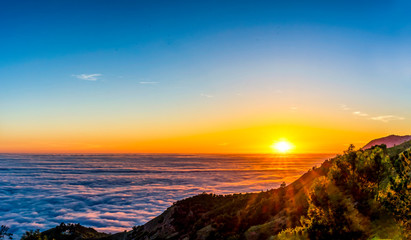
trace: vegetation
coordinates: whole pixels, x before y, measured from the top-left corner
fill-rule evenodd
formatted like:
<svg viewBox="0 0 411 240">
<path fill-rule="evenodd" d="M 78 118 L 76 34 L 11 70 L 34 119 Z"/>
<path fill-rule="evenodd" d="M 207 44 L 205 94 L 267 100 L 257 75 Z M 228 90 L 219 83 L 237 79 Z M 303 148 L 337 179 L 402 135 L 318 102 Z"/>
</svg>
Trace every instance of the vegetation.
<svg viewBox="0 0 411 240">
<path fill-rule="evenodd" d="M 343 156 L 338 156 L 333 162 L 328 175 L 316 179 L 309 194 L 309 204 L 307 216 L 302 217 L 302 226 L 287 230 L 278 235 L 278 239 L 285 239 L 290 237 L 316 239 L 356 239 L 385 238 L 410 239 L 411 225 L 410 226 L 411 214 L 410 188 L 411 184 L 410 157 L 411 147 L 397 155 L 398 150 L 408 145 L 408 143 L 388 151 L 384 144 L 365 151 L 353 151 L 353 147 L 349 148 Z"/>
<path fill-rule="evenodd" d="M 14 235 L 8 232 L 9 229 L 10 228 L 4 225 L 1 225 L 0 228 L 0 240 L 6 239 L 10 239 L 10 240 L 12 239 L 12 235 Z"/>
<path fill-rule="evenodd" d="M 238 194 L 223 196 L 211 194 L 203 194 L 179 201 L 164 214 L 152 222 L 152 227 L 143 226 L 134 228 L 131 235 L 132 239 L 161 239 L 256 239 L 377 239 L 381 238 L 400 239 L 411 239 L 410 216 L 410 182 L 410 161 L 411 141 L 387 150 L 385 145 L 376 146 L 368 150 L 361 150 L 355 151 L 352 145 L 343 154 L 324 162 L 321 167 L 312 169 L 296 181 L 288 186 L 283 185 L 278 189 L 252 194 Z M 162 231 L 167 226 L 169 231 Z"/>
<path fill-rule="evenodd" d="M 109 234 L 101 233 L 91 228 L 84 227 L 79 224 L 75 224 L 67 223 L 69 224 L 61 223 L 60 225 L 46 231 L 42 232 L 38 230 L 33 231 L 33 230 L 28 231 L 22 236 L 21 240 L 64 240 L 93 239 L 99 239 L 106 238 L 110 236 Z"/>
</svg>

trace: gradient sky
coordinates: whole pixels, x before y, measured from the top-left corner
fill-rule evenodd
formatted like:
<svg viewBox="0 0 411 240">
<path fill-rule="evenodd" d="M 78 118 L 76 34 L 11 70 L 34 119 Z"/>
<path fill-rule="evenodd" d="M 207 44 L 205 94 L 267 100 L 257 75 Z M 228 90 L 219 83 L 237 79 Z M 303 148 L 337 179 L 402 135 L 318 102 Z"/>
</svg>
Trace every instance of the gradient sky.
<svg viewBox="0 0 411 240">
<path fill-rule="evenodd" d="M 295 152 L 340 152 L 352 143 L 360 147 L 371 139 L 391 134 L 411 134 L 411 5 L 403 1 L 339 1 L 247 1 L 84 1 L 3 1 L 0 13 L 0 152 L 205 152 L 228 153 L 270 152 L 270 145 L 275 141 L 286 139 L 296 145 Z"/>
</svg>

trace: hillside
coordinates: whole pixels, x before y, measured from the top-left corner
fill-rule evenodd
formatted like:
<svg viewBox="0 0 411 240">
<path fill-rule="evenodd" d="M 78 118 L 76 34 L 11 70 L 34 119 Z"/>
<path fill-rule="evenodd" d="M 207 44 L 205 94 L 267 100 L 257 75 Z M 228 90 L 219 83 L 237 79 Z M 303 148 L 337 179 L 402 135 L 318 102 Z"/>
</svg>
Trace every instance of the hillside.
<svg viewBox="0 0 411 240">
<path fill-rule="evenodd" d="M 167 210 L 163 214 L 144 225 L 133 228 L 131 239 L 159 239 L 248 239 L 252 240 L 281 238 L 278 234 L 287 229 L 298 229 L 304 226 L 300 223 L 308 216 L 312 202 L 311 195 L 313 186 L 319 178 L 328 178 L 330 170 L 336 171 L 336 165 L 346 162 L 348 158 L 355 156 L 353 163 L 363 161 L 363 157 L 373 154 L 383 149 L 389 158 L 396 159 L 398 152 L 402 152 L 411 146 L 411 141 L 387 150 L 384 147 L 366 151 L 356 151 L 348 150 L 344 155 L 325 161 L 319 168 L 315 168 L 307 172 L 292 184 L 265 192 L 246 194 L 237 194 L 225 196 L 221 196 L 210 194 L 203 194 L 179 201 Z M 380 219 L 375 216 L 386 216 L 387 212 L 369 212 L 359 213 L 357 208 L 357 214 L 362 214 L 364 219 L 373 218 L 379 219 L 377 225 L 383 229 L 387 226 L 394 229 L 395 235 L 401 235 L 393 218 Z M 353 199 L 356 194 L 361 195 L 351 189 L 341 189 L 341 191 L 347 191 L 347 195 L 351 195 L 348 201 L 359 206 L 361 210 L 371 205 L 367 203 L 372 200 L 373 196 L 366 195 L 363 199 Z M 367 235 L 390 236 L 374 227 L 369 228 L 367 233 L 357 233 L 348 237 L 361 239 Z M 339 239 L 331 235 L 324 237 L 318 237 L 313 239 Z M 305 235 L 296 238 L 309 238 L 306 232 Z M 376 206 L 380 206 L 380 203 L 372 202 Z M 345 197 L 339 196 L 342 202 Z M 359 191 L 360 185 L 355 191 Z M 371 225 L 371 219 L 367 223 Z"/>
<path fill-rule="evenodd" d="M 235 194 L 229 195 L 202 194 L 178 201 L 161 214 L 144 225 L 133 227 L 132 231 L 111 235 L 99 233 L 92 229 L 76 225 L 67 225 L 43 232 L 33 232 L 24 240 L 39 239 L 73 240 L 88 239 L 121 240 L 128 239 L 148 240 L 161 239 L 179 240 L 199 239 L 245 239 L 249 240 L 268 239 L 359 239 L 384 238 L 407 239 L 411 231 L 411 207 L 410 192 L 411 180 L 410 173 L 411 140 L 387 149 L 385 145 L 375 146 L 367 150 L 354 151 L 352 146 L 341 155 L 325 161 L 320 167 L 312 169 L 288 186 L 282 184 L 280 188 L 258 193 Z"/>
<path fill-rule="evenodd" d="M 364 150 L 368 149 L 374 146 L 379 145 L 385 144 L 388 148 L 395 147 L 393 146 L 399 145 L 403 143 L 411 140 L 411 135 L 400 136 L 396 135 L 392 135 L 384 137 L 376 139 L 375 139 L 371 141 L 362 148 Z"/>
</svg>

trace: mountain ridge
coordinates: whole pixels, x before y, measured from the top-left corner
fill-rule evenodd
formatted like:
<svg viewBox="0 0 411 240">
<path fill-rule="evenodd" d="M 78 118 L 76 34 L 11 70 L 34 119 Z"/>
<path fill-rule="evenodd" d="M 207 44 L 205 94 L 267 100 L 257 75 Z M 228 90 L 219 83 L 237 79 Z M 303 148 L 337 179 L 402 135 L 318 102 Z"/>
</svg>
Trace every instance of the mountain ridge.
<svg viewBox="0 0 411 240">
<path fill-rule="evenodd" d="M 380 138 L 379 138 L 372 140 L 363 147 L 360 149 L 364 150 L 369 149 L 374 146 L 379 145 L 385 144 L 388 147 L 386 148 L 390 148 L 403 143 L 411 140 L 411 135 L 403 135 L 405 136 L 393 135 L 393 134 L 388 136 Z"/>
</svg>

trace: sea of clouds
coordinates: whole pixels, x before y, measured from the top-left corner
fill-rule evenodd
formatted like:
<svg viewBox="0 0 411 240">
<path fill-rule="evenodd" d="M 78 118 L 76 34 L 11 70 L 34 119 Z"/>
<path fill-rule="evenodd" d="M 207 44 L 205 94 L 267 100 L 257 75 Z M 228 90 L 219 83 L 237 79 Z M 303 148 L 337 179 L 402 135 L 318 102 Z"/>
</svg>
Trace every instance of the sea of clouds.
<svg viewBox="0 0 411 240">
<path fill-rule="evenodd" d="M 204 192 L 213 192 L 219 194 L 226 194 L 240 192 L 254 192 L 278 187 L 283 181 L 290 183 L 313 166 L 319 164 L 331 156 L 327 155 L 293 155 L 289 156 L 259 155 L 100 155 L 27 155 L 1 154 L 0 159 L 0 224 L 9 226 L 17 239 L 26 231 L 36 229 L 45 230 L 64 222 L 78 223 L 105 232 L 117 232 L 131 229 L 135 225 L 141 225 L 158 215 L 178 200 Z"/>
</svg>

